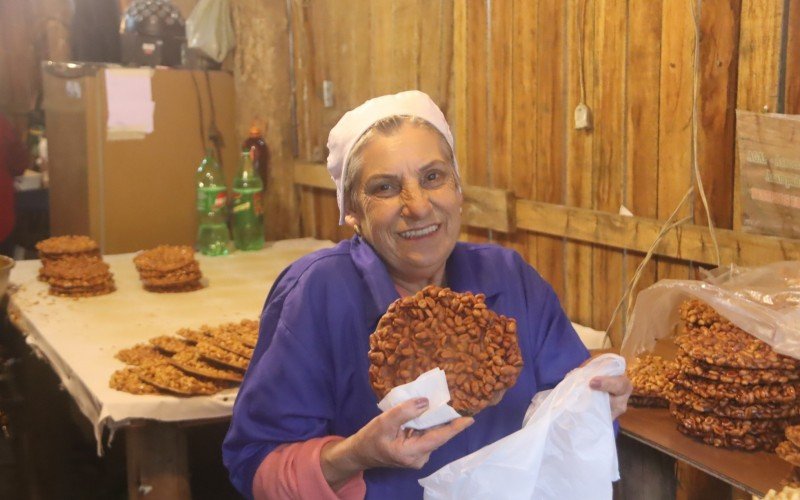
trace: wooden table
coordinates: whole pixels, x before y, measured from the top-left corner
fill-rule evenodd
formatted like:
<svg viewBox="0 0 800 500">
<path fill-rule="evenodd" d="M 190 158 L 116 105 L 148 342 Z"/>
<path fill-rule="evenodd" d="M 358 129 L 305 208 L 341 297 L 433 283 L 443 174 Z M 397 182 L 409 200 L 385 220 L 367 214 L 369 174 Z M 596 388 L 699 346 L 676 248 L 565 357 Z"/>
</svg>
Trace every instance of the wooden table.
<svg viewBox="0 0 800 500">
<path fill-rule="evenodd" d="M 331 246 L 332 242 L 304 239 L 275 242 L 256 252 L 238 252 L 225 257 L 197 256 L 207 287 L 191 293 L 157 294 L 143 291 L 130 254 L 104 256 L 114 275 L 117 291 L 103 296 L 79 299 L 54 297 L 47 294 L 47 285 L 37 280 L 39 261 L 20 261 L 12 271 L 11 281 L 16 287 L 9 300 L 9 316 L 34 351 L 47 361 L 81 412 L 93 425 L 99 453 L 103 451 L 102 435 L 105 429 L 125 431 L 128 490 L 129 498 L 166 499 L 190 498 L 184 427 L 229 418 L 237 389 L 229 389 L 216 395 L 185 398 L 155 395 L 137 396 L 112 390 L 107 386 L 110 375 L 124 365 L 113 357 L 118 350 L 160 335 L 172 335 L 179 328 L 258 318 L 265 298 L 273 282 L 284 268 L 299 257 L 318 249 Z"/>
<path fill-rule="evenodd" d="M 620 417 L 621 433 L 673 459 L 682 461 L 702 471 L 750 494 L 762 496 L 770 489 L 781 490 L 780 482 L 790 474 L 791 466 L 772 453 L 760 452 L 745 452 L 713 447 L 688 437 L 679 432 L 676 427 L 676 422 L 666 409 L 629 408 L 627 412 Z M 656 483 L 667 484 L 675 481 L 674 469 L 661 463 L 652 465 L 661 471 L 655 474 L 662 476 L 672 476 L 652 480 Z M 649 459 L 643 457 L 637 465 L 647 468 L 643 462 Z"/>
</svg>

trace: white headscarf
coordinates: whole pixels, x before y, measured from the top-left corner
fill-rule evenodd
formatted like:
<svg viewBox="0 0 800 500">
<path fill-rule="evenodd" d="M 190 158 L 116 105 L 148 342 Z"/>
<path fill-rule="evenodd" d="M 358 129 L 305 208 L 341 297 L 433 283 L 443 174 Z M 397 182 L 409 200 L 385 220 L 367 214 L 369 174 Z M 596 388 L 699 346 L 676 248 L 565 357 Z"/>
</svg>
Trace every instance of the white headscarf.
<svg viewBox="0 0 800 500">
<path fill-rule="evenodd" d="M 338 207 L 340 212 L 339 225 L 344 224 L 345 211 L 344 194 L 344 182 L 347 164 L 353 147 L 360 137 L 376 122 L 392 116 L 405 115 L 421 118 L 433 125 L 444 137 L 454 152 L 454 143 L 451 131 L 442 112 L 426 93 L 415 90 L 411 90 L 392 95 L 386 95 L 369 100 L 345 114 L 330 132 L 327 145 L 329 150 L 327 168 L 336 186 Z M 454 158 L 454 169 L 458 176 L 458 167 Z"/>
</svg>

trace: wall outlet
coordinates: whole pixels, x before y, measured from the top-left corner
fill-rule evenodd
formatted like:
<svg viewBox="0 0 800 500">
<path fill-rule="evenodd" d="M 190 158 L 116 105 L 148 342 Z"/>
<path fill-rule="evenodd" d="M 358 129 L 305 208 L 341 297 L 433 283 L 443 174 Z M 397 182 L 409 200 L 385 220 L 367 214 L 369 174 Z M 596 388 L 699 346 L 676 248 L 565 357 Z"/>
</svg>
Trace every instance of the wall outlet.
<svg viewBox="0 0 800 500">
<path fill-rule="evenodd" d="M 330 80 L 323 80 L 323 103 L 325 108 L 329 108 L 334 106 L 333 82 Z"/>
<path fill-rule="evenodd" d="M 592 126 L 592 117 L 591 110 L 585 103 L 581 103 L 576 106 L 574 113 L 575 129 L 580 130 L 591 130 Z"/>
</svg>

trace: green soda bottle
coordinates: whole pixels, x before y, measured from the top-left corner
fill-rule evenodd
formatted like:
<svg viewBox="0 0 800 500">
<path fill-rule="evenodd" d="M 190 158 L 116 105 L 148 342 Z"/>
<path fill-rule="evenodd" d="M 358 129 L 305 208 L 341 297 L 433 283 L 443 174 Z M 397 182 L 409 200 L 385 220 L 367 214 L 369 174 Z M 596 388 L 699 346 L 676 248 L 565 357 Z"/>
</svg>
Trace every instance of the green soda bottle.
<svg viewBox="0 0 800 500">
<path fill-rule="evenodd" d="M 196 206 L 198 218 L 197 247 L 202 254 L 211 256 L 228 255 L 230 239 L 227 223 L 227 192 L 222 169 L 213 154 L 211 149 L 207 149 L 206 154 L 198 168 L 195 177 L 197 189 L 197 202 Z"/>
<path fill-rule="evenodd" d="M 233 196 L 232 211 L 233 220 L 232 227 L 235 246 L 241 250 L 257 250 L 262 248 L 264 244 L 263 211 L 262 199 L 263 183 L 253 167 L 253 160 L 254 148 L 250 148 L 250 151 L 241 152 L 239 170 L 233 184 Z"/>
</svg>

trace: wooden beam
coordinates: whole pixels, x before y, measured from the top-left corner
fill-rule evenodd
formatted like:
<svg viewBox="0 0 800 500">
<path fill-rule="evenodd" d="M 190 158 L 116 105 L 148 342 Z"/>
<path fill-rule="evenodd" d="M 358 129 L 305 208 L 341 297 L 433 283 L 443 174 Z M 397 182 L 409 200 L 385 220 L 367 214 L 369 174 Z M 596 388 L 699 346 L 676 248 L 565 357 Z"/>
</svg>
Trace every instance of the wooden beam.
<svg viewBox="0 0 800 500">
<path fill-rule="evenodd" d="M 511 233 L 515 231 L 515 199 L 512 192 L 501 189 L 486 188 L 478 186 L 466 186 L 462 186 L 464 194 L 464 202 L 462 216 L 463 224 L 470 227 L 489 229 L 506 233 Z M 335 186 L 324 165 L 312 162 L 296 161 L 293 169 L 294 181 L 296 185 L 328 190 L 334 190 Z"/>
<path fill-rule="evenodd" d="M 620 216 L 616 214 L 584 208 L 572 207 L 529 200 L 515 200 L 512 192 L 504 190 L 464 185 L 463 224 L 470 227 L 489 229 L 509 233 L 521 229 L 575 241 L 645 253 L 656 238 L 663 223 L 653 218 Z M 741 265 L 757 265 L 775 261 L 800 259 L 800 240 L 758 235 L 718 228 L 716 232 L 722 263 L 735 263 Z M 710 234 L 706 226 L 684 225 L 669 232 L 654 251 L 655 255 L 706 264 L 713 264 L 715 260 Z M 297 161 L 294 166 L 294 181 L 296 185 L 329 190 L 336 189 L 323 164 Z"/>
<path fill-rule="evenodd" d="M 611 213 L 524 200 L 516 200 L 517 228 L 563 237 L 568 239 L 645 253 L 656 238 L 663 222 L 654 219 L 622 216 Z M 735 263 L 741 265 L 757 265 L 775 261 L 800 259 L 800 240 L 757 235 L 723 229 L 716 229 L 722 264 Z M 669 232 L 654 251 L 656 255 L 707 264 L 713 264 L 715 260 L 709 231 L 705 226 L 683 225 Z"/>
</svg>

